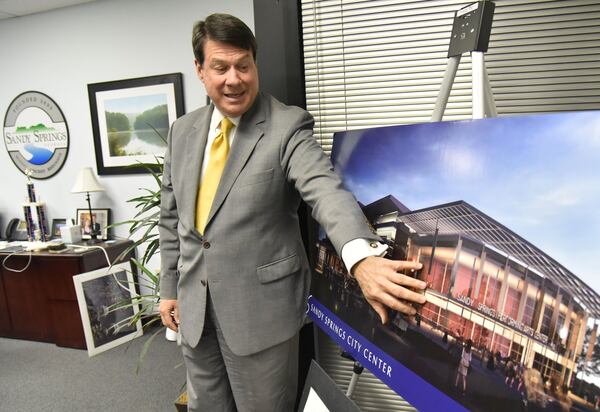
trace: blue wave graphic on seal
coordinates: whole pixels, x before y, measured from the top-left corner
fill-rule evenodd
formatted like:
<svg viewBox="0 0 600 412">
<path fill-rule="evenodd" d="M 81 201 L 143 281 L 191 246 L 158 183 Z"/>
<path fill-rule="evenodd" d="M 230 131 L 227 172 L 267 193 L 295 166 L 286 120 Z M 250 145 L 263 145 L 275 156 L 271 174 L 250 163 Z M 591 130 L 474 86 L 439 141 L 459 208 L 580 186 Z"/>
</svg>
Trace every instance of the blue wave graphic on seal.
<svg viewBox="0 0 600 412">
<path fill-rule="evenodd" d="M 32 155 L 32 158 L 27 160 L 30 163 L 36 165 L 41 165 L 46 163 L 52 156 L 54 152 L 48 149 L 35 146 L 32 144 L 28 144 L 23 148 Z"/>
</svg>

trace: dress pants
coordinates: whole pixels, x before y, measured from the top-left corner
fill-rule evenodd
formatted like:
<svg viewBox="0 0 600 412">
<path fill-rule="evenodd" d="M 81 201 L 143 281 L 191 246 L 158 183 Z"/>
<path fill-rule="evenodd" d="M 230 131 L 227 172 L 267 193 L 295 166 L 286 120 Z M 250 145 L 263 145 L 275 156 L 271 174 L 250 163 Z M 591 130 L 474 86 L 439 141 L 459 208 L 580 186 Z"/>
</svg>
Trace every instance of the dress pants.
<svg viewBox="0 0 600 412">
<path fill-rule="evenodd" d="M 260 352 L 246 356 L 235 355 L 225 342 L 209 293 L 208 297 L 205 324 L 202 336 L 198 345 L 192 349 L 182 338 L 182 350 L 187 371 L 188 412 L 292 412 L 296 398 L 298 362 L 298 334 L 288 340 Z"/>
</svg>

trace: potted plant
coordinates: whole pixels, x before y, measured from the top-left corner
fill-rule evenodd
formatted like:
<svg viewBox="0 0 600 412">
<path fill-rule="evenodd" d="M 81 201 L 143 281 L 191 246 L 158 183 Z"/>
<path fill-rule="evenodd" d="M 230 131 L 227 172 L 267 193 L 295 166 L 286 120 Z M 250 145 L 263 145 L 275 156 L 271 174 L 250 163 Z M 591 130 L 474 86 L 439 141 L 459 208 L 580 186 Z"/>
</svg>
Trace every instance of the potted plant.
<svg viewBox="0 0 600 412">
<path fill-rule="evenodd" d="M 148 267 L 150 260 L 159 253 L 159 241 L 157 229 L 159 220 L 160 208 L 160 193 L 162 174 L 162 157 L 156 157 L 156 162 L 152 164 L 141 164 L 151 175 L 155 184 L 154 188 L 140 188 L 145 193 L 126 201 L 135 205 L 136 213 L 131 219 L 115 223 L 111 226 L 129 225 L 129 236 L 134 242 L 119 257 L 117 261 L 126 256 L 131 252 L 137 250 L 143 251 L 140 258 L 132 258 L 131 261 L 138 270 L 140 275 L 136 282 L 136 288 L 141 294 L 115 304 L 110 310 L 116 310 L 131 306 L 138 305 L 139 311 L 134 315 L 122 320 L 116 327 L 120 327 L 142 321 L 143 329 L 148 330 L 152 327 L 160 324 L 160 316 L 157 309 L 159 298 L 159 274 Z M 157 335 L 162 332 L 162 327 L 153 333 L 144 344 L 138 360 L 138 370 L 152 342 Z"/>
<path fill-rule="evenodd" d="M 139 259 L 133 258 L 132 262 L 142 275 L 143 280 L 137 280 L 136 289 L 141 292 L 142 285 L 148 292 L 118 303 L 111 310 L 139 304 L 139 311 L 134 315 L 120 322 L 120 325 L 135 324 L 138 320 L 142 321 L 143 329 L 147 330 L 152 327 L 161 324 L 160 314 L 158 312 L 158 303 L 160 299 L 159 280 L 159 273 L 151 270 L 148 266 L 151 259 L 159 253 L 159 242 L 158 227 L 160 211 L 161 188 L 164 156 L 157 156 L 154 163 L 145 163 L 141 164 L 150 174 L 154 183 L 152 188 L 139 188 L 144 193 L 126 201 L 135 205 L 136 214 L 130 219 L 116 223 L 110 226 L 129 225 L 128 232 L 134 243 L 123 252 L 117 261 L 136 249 L 144 250 Z M 162 332 L 164 328 L 158 328 L 144 344 L 138 358 L 136 369 L 137 373 L 154 339 Z M 187 411 L 187 394 L 185 389 L 175 402 L 175 406 L 179 412 Z M 165 139 L 153 126 L 149 125 L 161 138 L 166 143 Z"/>
</svg>

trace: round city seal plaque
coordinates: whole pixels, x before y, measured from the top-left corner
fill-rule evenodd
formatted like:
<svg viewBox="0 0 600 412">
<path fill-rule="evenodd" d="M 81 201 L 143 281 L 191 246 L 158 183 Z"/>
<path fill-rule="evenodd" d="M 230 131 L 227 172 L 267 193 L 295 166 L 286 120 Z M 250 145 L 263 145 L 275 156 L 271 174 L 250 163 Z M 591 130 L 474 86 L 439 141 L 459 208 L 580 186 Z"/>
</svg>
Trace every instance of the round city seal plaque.
<svg viewBox="0 0 600 412">
<path fill-rule="evenodd" d="M 21 172 L 31 171 L 31 177 L 37 179 L 45 179 L 51 177 L 59 171 L 66 160 L 69 146 L 69 136 L 68 127 L 62 112 L 59 107 L 48 95 L 35 91 L 29 91 L 21 94 L 14 99 L 9 106 L 4 119 L 4 141 L 10 158 Z"/>
</svg>

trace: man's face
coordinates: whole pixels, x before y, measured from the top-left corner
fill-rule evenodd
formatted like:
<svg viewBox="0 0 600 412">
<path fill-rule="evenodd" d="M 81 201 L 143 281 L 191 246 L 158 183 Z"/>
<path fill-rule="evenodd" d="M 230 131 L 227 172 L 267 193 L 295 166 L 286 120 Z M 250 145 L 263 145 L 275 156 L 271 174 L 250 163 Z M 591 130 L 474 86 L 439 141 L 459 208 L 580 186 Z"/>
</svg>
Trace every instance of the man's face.
<svg viewBox="0 0 600 412">
<path fill-rule="evenodd" d="M 195 60 L 196 73 L 205 86 L 206 92 L 220 112 L 229 117 L 235 117 L 243 115 L 252 105 L 258 93 L 258 72 L 251 51 L 242 49 L 220 42 L 208 39 L 204 46 L 205 61 L 202 66 Z"/>
</svg>

